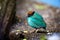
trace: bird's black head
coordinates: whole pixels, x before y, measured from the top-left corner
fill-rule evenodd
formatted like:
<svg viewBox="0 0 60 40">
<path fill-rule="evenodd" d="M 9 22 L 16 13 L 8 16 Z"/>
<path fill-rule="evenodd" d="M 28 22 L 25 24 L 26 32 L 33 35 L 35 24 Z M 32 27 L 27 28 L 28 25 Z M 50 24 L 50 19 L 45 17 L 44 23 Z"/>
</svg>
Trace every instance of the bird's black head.
<svg viewBox="0 0 60 40">
<path fill-rule="evenodd" d="M 32 16 L 35 12 L 36 11 L 29 11 L 28 13 L 28 17 Z"/>
</svg>

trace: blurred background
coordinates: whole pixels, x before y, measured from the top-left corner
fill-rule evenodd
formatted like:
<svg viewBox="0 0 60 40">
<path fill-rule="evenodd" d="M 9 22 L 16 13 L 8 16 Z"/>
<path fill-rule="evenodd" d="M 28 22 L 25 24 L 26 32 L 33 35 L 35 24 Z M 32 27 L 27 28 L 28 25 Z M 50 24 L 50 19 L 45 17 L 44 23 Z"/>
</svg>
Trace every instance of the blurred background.
<svg viewBox="0 0 60 40">
<path fill-rule="evenodd" d="M 52 5 L 45 4 L 41 2 L 39 0 L 17 0 L 17 2 L 16 2 L 16 15 L 20 19 L 21 18 L 24 24 L 24 21 L 26 21 L 26 18 L 27 18 L 27 13 L 28 11 L 32 10 L 32 11 L 35 11 L 38 12 L 39 14 L 42 15 L 47 25 L 47 30 L 51 31 L 51 32 L 59 32 L 59 29 L 60 29 L 59 25 L 60 26 L 60 19 L 59 20 L 60 16 L 59 17 L 60 9 L 59 8 L 56 8 L 50 5 Z M 23 24 L 23 28 L 26 30 L 29 30 L 30 29 L 30 30 L 33 28 L 30 28 L 27 26 L 25 27 Z M 25 23 L 25 25 L 28 23 Z M 19 29 L 21 29 L 18 27 Z M 26 27 L 28 27 L 27 29 Z M 21 28 L 22 29 L 22 28 Z M 26 29 L 25 29 L 26 28 Z"/>
<path fill-rule="evenodd" d="M 0 40 L 5 40 L 6 39 L 6 40 L 10 40 L 9 35 L 11 31 L 15 31 L 15 30 L 21 30 L 21 31 L 29 31 L 29 32 L 33 30 L 35 30 L 33 28 L 29 27 L 29 25 L 27 25 L 26 17 L 27 18 L 27 13 L 28 11 L 32 10 L 32 11 L 35 11 L 38 12 L 39 14 L 42 15 L 47 25 L 47 28 L 46 29 L 49 30 L 50 32 L 60 32 L 60 16 L 59 13 L 60 13 L 60 9 L 58 8 L 53 7 L 51 5 L 48 5 L 41 2 L 39 0 L 0 0 Z M 52 33 L 52 35 L 49 34 L 47 35 L 47 33 L 43 33 L 43 34 L 41 33 L 40 34 L 34 34 L 36 37 L 32 38 L 29 35 L 33 35 L 33 34 L 28 34 L 28 38 L 27 39 L 31 38 L 30 40 L 40 40 L 40 39 L 39 39 L 40 37 L 39 37 L 41 34 L 44 36 L 45 35 L 47 37 L 48 36 L 48 38 L 47 38 L 48 40 L 55 40 L 55 37 L 57 38 L 56 40 L 60 40 L 59 38 L 60 38 L 58 35 L 57 37 L 56 36 L 54 37 L 55 34 L 54 33 Z M 46 38 L 41 36 L 42 38 L 41 40 L 46 40 Z M 36 35 L 39 35 L 39 36 L 36 36 Z M 54 36 L 52 37 L 52 35 Z M 13 38 L 14 36 L 12 38 Z M 14 33 L 13 33 L 14 34 Z M 57 33 L 58 34 L 58 33 Z M 53 34 L 54 34 L 54 35 Z M 16 36 L 17 37 L 17 36 Z M 38 38 L 37 38 L 38 37 Z M 14 39 L 15 39 L 15 38 Z M 25 40 L 26 40 L 26 39 Z"/>
</svg>

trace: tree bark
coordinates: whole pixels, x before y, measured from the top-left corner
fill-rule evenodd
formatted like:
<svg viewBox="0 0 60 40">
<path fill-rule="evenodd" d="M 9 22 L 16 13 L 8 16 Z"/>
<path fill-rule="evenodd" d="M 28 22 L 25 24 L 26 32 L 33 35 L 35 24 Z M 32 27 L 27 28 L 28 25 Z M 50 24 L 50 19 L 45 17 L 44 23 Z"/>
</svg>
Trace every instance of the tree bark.
<svg viewBox="0 0 60 40">
<path fill-rule="evenodd" d="M 9 34 L 9 30 L 13 22 L 12 21 L 15 16 L 15 9 L 16 5 L 15 7 L 16 3 L 15 5 L 15 0 L 6 0 L 2 1 L 1 15 L 0 13 L 1 16 L 0 17 L 0 27 L 1 33 L 5 33 L 3 34 L 5 35 L 7 40 L 8 40 L 7 36 L 8 37 L 7 35 Z M 4 38 L 5 38 L 5 37 L 4 36 Z"/>
</svg>

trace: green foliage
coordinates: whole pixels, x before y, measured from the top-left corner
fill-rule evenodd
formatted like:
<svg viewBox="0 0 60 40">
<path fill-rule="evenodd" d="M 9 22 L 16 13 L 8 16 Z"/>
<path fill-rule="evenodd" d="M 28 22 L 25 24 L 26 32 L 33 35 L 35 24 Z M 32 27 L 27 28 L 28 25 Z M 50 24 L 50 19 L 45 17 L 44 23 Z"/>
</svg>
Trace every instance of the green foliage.
<svg viewBox="0 0 60 40">
<path fill-rule="evenodd" d="M 44 34 L 40 36 L 40 40 L 47 40 L 45 35 Z"/>
</svg>

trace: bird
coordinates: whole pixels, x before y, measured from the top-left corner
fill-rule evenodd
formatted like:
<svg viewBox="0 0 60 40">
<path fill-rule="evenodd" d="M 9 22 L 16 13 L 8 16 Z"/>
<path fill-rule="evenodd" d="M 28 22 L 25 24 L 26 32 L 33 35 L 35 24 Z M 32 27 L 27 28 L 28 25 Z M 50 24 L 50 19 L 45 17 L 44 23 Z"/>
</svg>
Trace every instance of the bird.
<svg viewBox="0 0 60 40">
<path fill-rule="evenodd" d="M 44 28 L 42 29 L 46 30 L 46 23 L 43 18 L 42 15 L 41 15 L 37 12 L 33 11 L 29 11 L 27 14 L 27 22 L 29 26 L 37 30 L 37 29 Z"/>
</svg>

